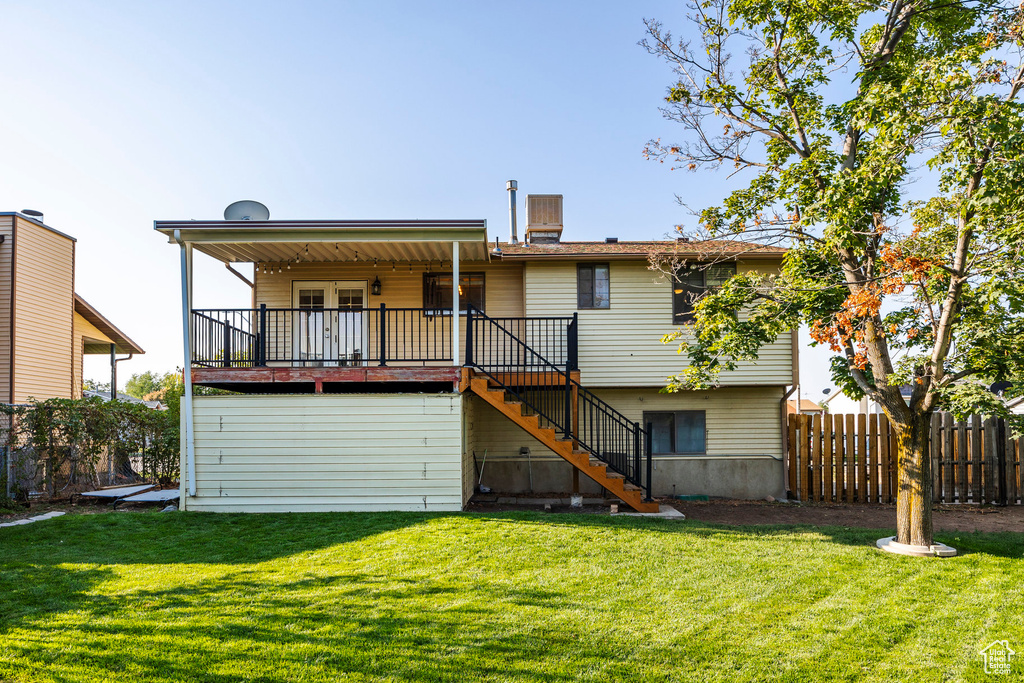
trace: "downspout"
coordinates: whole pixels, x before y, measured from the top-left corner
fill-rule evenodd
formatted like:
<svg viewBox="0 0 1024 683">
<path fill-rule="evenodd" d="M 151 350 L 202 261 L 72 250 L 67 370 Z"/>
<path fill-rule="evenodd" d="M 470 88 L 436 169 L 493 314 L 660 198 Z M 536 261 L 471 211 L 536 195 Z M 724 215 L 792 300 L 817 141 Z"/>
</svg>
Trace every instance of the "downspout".
<svg viewBox="0 0 1024 683">
<path fill-rule="evenodd" d="M 181 240 L 180 230 L 175 229 L 173 239 L 180 245 L 180 262 L 184 363 L 183 379 L 184 389 L 183 397 L 184 425 L 184 439 L 188 496 L 196 496 L 193 403 L 193 389 L 191 371 L 190 322 L 191 303 L 190 290 L 190 279 L 191 275 L 189 246 Z"/>
<path fill-rule="evenodd" d="M 784 467 L 783 478 L 783 490 L 788 492 L 789 473 L 788 442 L 788 418 L 787 401 L 791 395 L 799 389 L 800 380 L 799 369 L 799 330 L 794 328 L 791 332 L 792 383 L 789 389 L 780 400 L 781 442 Z M 800 407 L 800 397 L 797 393 L 797 412 Z"/>
<path fill-rule="evenodd" d="M 132 359 L 134 353 L 129 353 L 128 357 L 120 358 L 116 358 L 116 344 L 110 343 L 110 350 L 111 374 L 111 379 L 110 400 L 117 400 L 117 363 Z"/>
<path fill-rule="evenodd" d="M 793 384 L 783 396 L 780 401 L 781 441 L 783 461 L 784 465 L 782 491 L 788 491 L 789 473 L 789 459 L 787 455 L 789 445 L 788 440 L 788 417 L 787 400 L 797 389 L 799 385 Z"/>
</svg>

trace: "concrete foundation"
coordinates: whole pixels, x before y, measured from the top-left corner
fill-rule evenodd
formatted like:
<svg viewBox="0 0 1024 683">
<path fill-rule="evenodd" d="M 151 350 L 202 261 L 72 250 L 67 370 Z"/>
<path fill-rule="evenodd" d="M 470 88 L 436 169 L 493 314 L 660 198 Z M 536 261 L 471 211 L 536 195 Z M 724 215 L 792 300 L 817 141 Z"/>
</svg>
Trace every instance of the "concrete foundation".
<svg viewBox="0 0 1024 683">
<path fill-rule="evenodd" d="M 655 459 L 653 464 L 654 496 L 695 494 L 738 499 L 759 499 L 769 496 L 784 499 L 785 495 L 782 463 L 774 458 L 754 458 L 733 457 L 684 460 L 676 459 Z M 526 460 L 488 462 L 484 468 L 483 485 L 495 492 L 510 493 L 549 492 L 569 492 L 572 488 L 572 466 L 564 461 L 543 459 L 532 462 L 532 489 L 530 485 L 531 465 Z M 585 494 L 599 494 L 602 488 L 581 473 L 579 490 Z"/>
</svg>

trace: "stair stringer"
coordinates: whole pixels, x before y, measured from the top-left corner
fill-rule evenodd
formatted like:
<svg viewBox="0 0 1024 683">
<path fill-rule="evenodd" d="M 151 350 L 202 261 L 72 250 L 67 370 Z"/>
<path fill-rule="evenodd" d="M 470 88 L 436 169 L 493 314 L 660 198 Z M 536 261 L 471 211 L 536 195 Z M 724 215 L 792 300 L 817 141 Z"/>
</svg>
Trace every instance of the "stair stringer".
<svg viewBox="0 0 1024 683">
<path fill-rule="evenodd" d="M 588 451 L 574 450 L 573 441 L 559 438 L 554 428 L 540 427 L 538 415 L 523 415 L 522 403 L 516 400 L 506 401 L 506 391 L 502 389 L 492 389 L 485 378 L 474 377 L 468 380 L 468 388 L 582 473 L 613 494 L 637 512 L 650 513 L 660 511 L 657 503 L 643 501 L 643 493 L 640 488 L 626 482 L 622 474 L 608 471 L 606 464 L 595 458 Z"/>
</svg>

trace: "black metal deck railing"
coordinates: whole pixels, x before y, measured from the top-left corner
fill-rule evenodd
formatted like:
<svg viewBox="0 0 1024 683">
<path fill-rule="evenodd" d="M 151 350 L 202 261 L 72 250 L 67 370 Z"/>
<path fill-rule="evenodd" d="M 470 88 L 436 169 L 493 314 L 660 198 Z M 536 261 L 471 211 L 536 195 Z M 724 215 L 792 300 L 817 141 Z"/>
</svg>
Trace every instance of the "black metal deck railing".
<svg viewBox="0 0 1024 683">
<path fill-rule="evenodd" d="M 191 336 L 192 364 L 201 367 L 243 368 L 273 365 L 308 366 L 422 365 L 453 361 L 451 309 L 393 308 L 382 305 L 376 308 L 330 309 L 270 308 L 193 310 Z M 503 317 L 493 319 L 501 328 L 543 354 L 546 361 L 560 368 L 576 365 L 576 345 L 570 342 L 570 329 L 574 322 L 573 317 Z M 497 351 L 507 341 L 481 329 L 475 344 Z M 463 358 L 471 358 L 474 352 L 466 323 L 461 326 Z M 531 357 L 523 355 L 519 361 L 528 363 Z"/>
<path fill-rule="evenodd" d="M 471 310 L 467 318 L 467 365 L 484 375 L 525 406 L 528 414 L 537 414 L 542 427 L 552 427 L 630 482 L 644 489 L 646 499 L 651 500 L 652 463 L 649 445 L 649 431 L 627 417 L 573 379 L 573 371 L 578 370 L 578 318 L 574 315 L 566 329 L 566 362 L 561 365 L 552 362 L 500 319 L 491 318 L 480 312 Z"/>
</svg>

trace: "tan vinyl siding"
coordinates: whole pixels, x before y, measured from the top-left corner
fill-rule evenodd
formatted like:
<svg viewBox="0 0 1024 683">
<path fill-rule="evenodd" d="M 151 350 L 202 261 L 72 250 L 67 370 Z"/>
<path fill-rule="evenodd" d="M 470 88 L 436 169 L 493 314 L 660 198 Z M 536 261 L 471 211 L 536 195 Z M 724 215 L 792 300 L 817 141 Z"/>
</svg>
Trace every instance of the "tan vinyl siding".
<svg viewBox="0 0 1024 683">
<path fill-rule="evenodd" d="M 90 322 L 76 312 L 74 318 L 73 365 L 73 397 L 78 398 L 82 397 L 83 374 L 83 361 L 85 338 L 93 342 L 99 342 L 114 343 L 111 339 Z"/>
<path fill-rule="evenodd" d="M 258 270 L 256 276 L 256 306 L 264 304 L 269 308 L 293 308 L 292 293 L 294 281 L 361 281 L 367 285 L 367 307 L 376 308 L 383 303 L 389 308 L 423 308 L 423 277 L 428 268 L 420 265 L 396 264 L 394 271 L 391 264 L 381 263 L 375 268 L 373 264 L 329 263 L 299 263 L 279 273 L 264 273 Z M 492 316 L 524 316 L 522 264 L 491 264 L 480 262 L 462 262 L 461 272 L 484 272 L 485 312 Z M 288 352 L 292 343 L 292 334 L 287 330 L 276 334 L 272 328 L 269 333 L 269 355 L 274 356 L 280 347 L 282 352 Z M 367 336 L 370 352 L 376 354 L 379 335 L 371 317 Z M 381 296 L 370 295 L 370 286 L 378 276 L 381 282 Z M 440 324 L 445 334 L 450 336 L 450 321 L 437 318 L 436 322 Z M 450 265 L 445 268 L 431 267 L 432 272 L 451 272 Z M 435 328 L 424 327 L 423 336 L 429 336 Z M 460 326 L 463 339 L 462 350 L 464 355 L 465 324 Z M 401 333 L 395 330 L 388 336 L 393 340 Z M 416 324 L 426 324 L 419 315 Z"/>
<path fill-rule="evenodd" d="M 0 246 L 0 402 L 9 402 L 11 398 L 11 337 L 13 241 L 13 216 L 0 216 L 0 234 L 5 239 Z"/>
<path fill-rule="evenodd" d="M 662 336 L 676 329 L 672 320 L 672 297 L 669 281 L 648 269 L 645 261 L 611 261 L 610 266 L 610 309 L 579 310 L 579 359 L 582 381 L 585 386 L 664 386 L 667 377 L 681 371 L 686 365 L 685 358 L 676 352 L 677 344 L 661 344 Z M 571 315 L 577 311 L 577 264 L 573 262 L 539 263 L 531 262 L 525 266 L 526 316 Z M 762 349 L 758 361 L 741 363 L 735 371 L 721 373 L 721 385 L 785 385 L 793 381 L 791 336 L 787 334 Z M 755 267 L 740 262 L 739 271 Z"/>
<path fill-rule="evenodd" d="M 269 395 L 197 396 L 194 400 L 197 496 L 186 500 L 188 510 L 269 512 L 292 511 L 461 510 L 463 502 L 461 396 L 450 394 L 323 394 L 319 395 Z"/>
<path fill-rule="evenodd" d="M 32 397 L 39 399 L 71 396 L 73 372 L 73 340 L 74 244 L 71 239 L 19 218 L 16 233 L 14 311 L 14 402 L 22 402 Z"/>
</svg>

